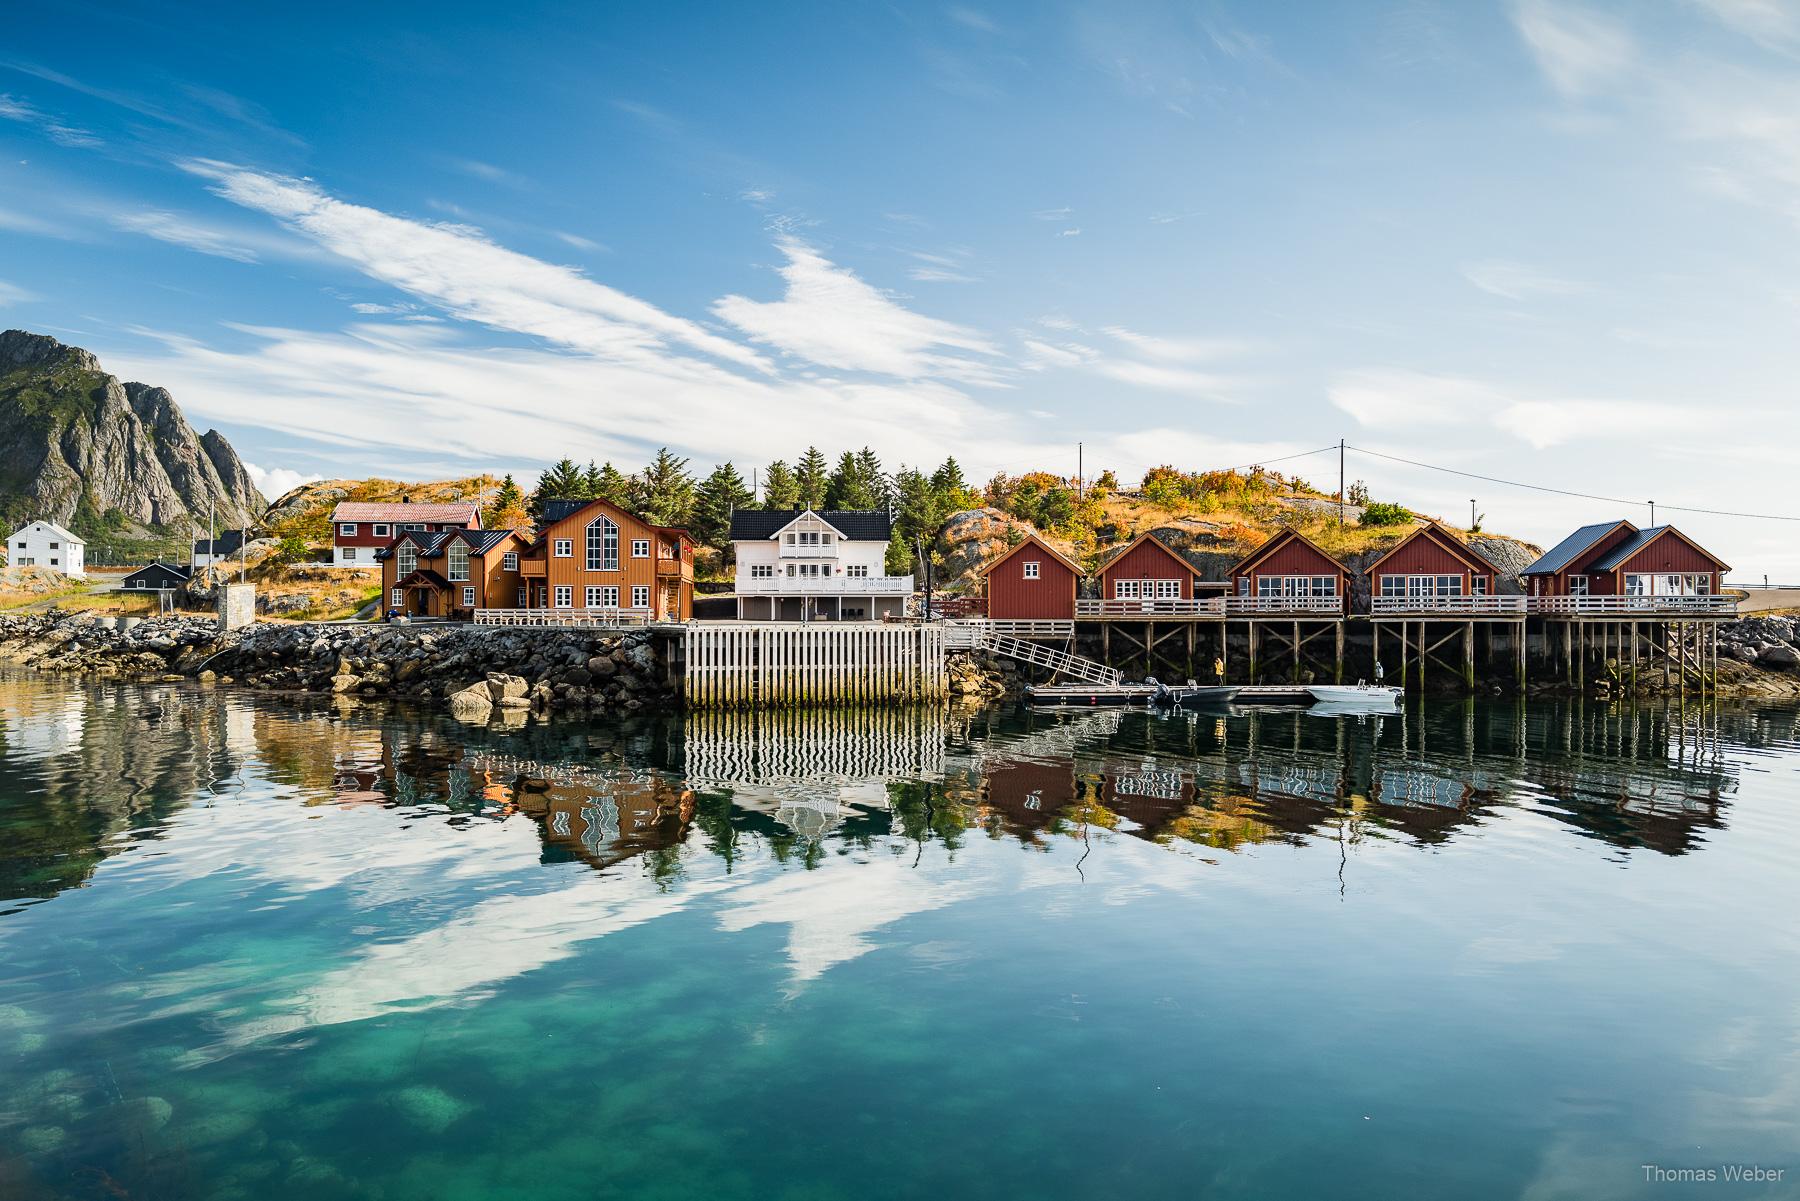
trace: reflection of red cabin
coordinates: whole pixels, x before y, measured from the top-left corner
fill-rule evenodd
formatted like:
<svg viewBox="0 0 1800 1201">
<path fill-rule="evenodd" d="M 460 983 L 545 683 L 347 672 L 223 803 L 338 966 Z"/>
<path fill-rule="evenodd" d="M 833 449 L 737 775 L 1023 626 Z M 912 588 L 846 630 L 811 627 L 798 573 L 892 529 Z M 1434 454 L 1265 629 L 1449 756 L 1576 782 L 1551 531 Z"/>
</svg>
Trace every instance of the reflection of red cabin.
<svg viewBox="0 0 1800 1201">
<path fill-rule="evenodd" d="M 1147 531 L 1138 537 L 1110 560 L 1099 572 L 1101 598 L 1105 600 L 1191 600 L 1195 594 L 1196 569 L 1187 561 Z"/>
<path fill-rule="evenodd" d="M 1034 534 L 1028 534 L 1024 540 L 998 557 L 982 569 L 986 589 L 988 618 L 996 620 L 1070 620 L 1074 619 L 1077 582 L 1085 574 L 1080 566 Z"/>
<path fill-rule="evenodd" d="M 983 769 L 983 800 L 990 814 L 998 816 L 1003 826 L 1027 841 L 1034 841 L 1034 834 L 1061 820 L 1076 799 L 1076 780 L 1072 762 L 1068 760 L 1047 762 L 1002 759 L 988 762 Z"/>
<path fill-rule="evenodd" d="M 1612 595 L 1717 595 L 1729 566 L 1670 525 L 1640 530 L 1627 520 L 1580 527 L 1521 573 L 1532 595 L 1553 596 Z"/>
<path fill-rule="evenodd" d="M 1270 599 L 1345 595 L 1348 576 L 1346 568 L 1315 544 L 1290 528 L 1274 536 L 1236 565 L 1231 571 L 1237 596 Z"/>
<path fill-rule="evenodd" d="M 1433 521 L 1412 531 L 1367 567 L 1372 597 L 1425 597 L 1493 595 L 1496 585 L 1497 567 L 1455 535 Z"/>
</svg>

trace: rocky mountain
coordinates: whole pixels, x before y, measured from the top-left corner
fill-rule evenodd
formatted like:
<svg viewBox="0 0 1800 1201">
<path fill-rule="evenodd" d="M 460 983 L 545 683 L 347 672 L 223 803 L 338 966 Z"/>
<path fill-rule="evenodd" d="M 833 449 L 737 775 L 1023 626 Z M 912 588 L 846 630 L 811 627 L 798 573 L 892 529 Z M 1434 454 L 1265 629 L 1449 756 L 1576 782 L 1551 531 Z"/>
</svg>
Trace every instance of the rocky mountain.
<svg viewBox="0 0 1800 1201">
<path fill-rule="evenodd" d="M 11 522 L 47 517 L 84 534 L 149 532 L 204 521 L 210 505 L 220 527 L 245 525 L 258 518 L 267 506 L 229 442 L 214 429 L 197 435 L 165 388 L 122 381 L 104 371 L 94 355 L 46 336 L 13 329 L 0 334 L 0 516 Z"/>
</svg>

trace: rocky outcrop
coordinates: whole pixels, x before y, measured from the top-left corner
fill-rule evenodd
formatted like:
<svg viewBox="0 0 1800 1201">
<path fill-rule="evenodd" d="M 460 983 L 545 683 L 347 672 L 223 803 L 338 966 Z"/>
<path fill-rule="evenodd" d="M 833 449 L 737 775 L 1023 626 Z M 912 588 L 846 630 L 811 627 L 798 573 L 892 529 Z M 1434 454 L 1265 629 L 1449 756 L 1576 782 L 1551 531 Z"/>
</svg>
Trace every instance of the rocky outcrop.
<svg viewBox="0 0 1800 1201">
<path fill-rule="evenodd" d="M 208 683 L 235 683 L 261 690 L 325 694 L 354 699 L 399 698 L 443 704 L 463 720 L 486 721 L 511 713 L 591 710 L 627 712 L 669 707 L 676 698 L 658 642 L 648 631 L 612 634 L 567 629 L 338 624 L 259 624 L 221 635 L 211 618 L 180 618 L 138 621 L 53 613 L 41 615 L 0 615 L 0 660 L 44 670 L 107 677 L 193 678 Z"/>
<path fill-rule="evenodd" d="M 1038 533 L 1030 523 L 1010 516 L 994 507 L 960 511 L 950 516 L 940 530 L 934 549 L 940 564 L 936 581 L 937 588 L 947 594 L 977 593 L 981 591 L 981 568 L 1030 533 Z M 1066 554 L 1067 546 L 1059 546 Z"/>
<path fill-rule="evenodd" d="M 0 334 L 0 510 L 53 520 L 92 535 L 94 523 L 122 521 L 148 527 L 166 527 L 206 518 L 209 508 L 220 526 L 243 526 L 259 516 L 265 504 L 230 444 L 216 430 L 197 435 L 165 388 L 124 382 L 104 372 L 95 355 L 49 337 L 12 329 Z"/>
</svg>

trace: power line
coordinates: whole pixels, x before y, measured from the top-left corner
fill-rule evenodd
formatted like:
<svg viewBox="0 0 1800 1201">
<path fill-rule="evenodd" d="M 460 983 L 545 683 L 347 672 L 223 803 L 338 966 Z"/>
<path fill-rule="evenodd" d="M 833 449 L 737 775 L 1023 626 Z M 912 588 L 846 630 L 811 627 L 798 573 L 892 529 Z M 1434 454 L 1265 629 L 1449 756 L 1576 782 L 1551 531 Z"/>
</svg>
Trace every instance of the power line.
<svg viewBox="0 0 1800 1201">
<path fill-rule="evenodd" d="M 1627 499 L 1593 494 L 1476 473 L 1374 451 L 1350 445 L 1348 449 L 1360 454 L 1430 470 L 1491 483 L 1566 496 L 1634 507 L 1654 503 L 1656 507 L 1671 511 L 1750 519 L 1800 522 L 1800 516 L 1753 513 L 1668 504 L 1638 499 Z"/>
</svg>

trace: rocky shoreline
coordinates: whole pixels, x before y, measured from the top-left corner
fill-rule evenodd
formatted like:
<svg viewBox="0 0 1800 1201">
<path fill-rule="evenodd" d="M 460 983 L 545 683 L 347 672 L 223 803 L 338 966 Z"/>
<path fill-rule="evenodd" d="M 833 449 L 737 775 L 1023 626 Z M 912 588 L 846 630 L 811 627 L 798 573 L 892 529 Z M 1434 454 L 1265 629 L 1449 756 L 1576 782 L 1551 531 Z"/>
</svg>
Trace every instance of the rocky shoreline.
<svg viewBox="0 0 1800 1201">
<path fill-rule="evenodd" d="M 629 713 L 673 707 L 679 699 L 662 645 L 648 632 L 607 634 L 567 629 L 405 625 L 261 623 L 222 634 L 213 619 L 196 617 L 136 621 L 53 613 L 0 616 L 0 661 L 41 671 L 101 678 L 182 680 L 242 686 L 262 691 L 443 703 L 464 720 L 483 721 L 508 713 L 594 712 Z M 489 698 L 484 711 L 471 689 Z"/>
</svg>

